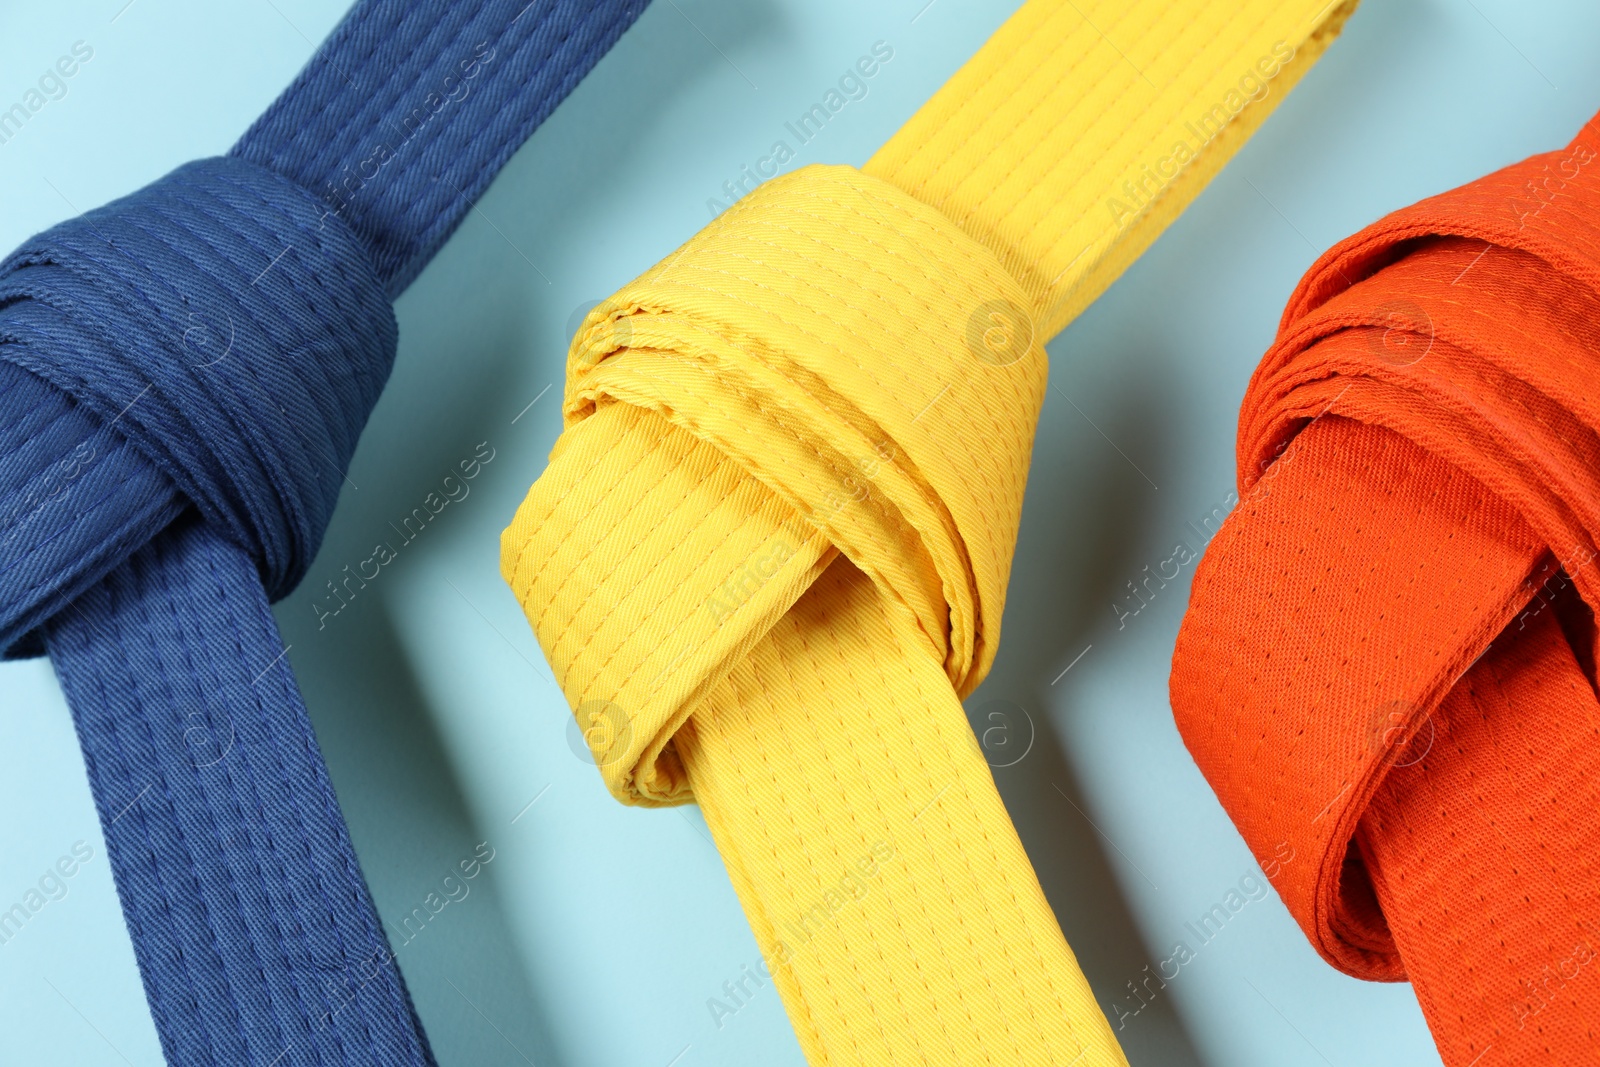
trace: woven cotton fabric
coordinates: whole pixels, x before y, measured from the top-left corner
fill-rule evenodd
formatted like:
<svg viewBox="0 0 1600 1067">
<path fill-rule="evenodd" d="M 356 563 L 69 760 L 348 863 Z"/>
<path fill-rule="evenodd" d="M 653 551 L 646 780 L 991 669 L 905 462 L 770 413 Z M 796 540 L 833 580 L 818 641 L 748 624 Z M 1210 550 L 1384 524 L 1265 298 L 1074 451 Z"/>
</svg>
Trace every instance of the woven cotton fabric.
<svg viewBox="0 0 1600 1067">
<path fill-rule="evenodd" d="M 525 610 L 613 793 L 628 803 L 700 803 L 804 1050 L 813 1064 L 1119 1064 L 1124 1058 L 1045 901 L 960 707 L 993 661 L 1046 366 L 1043 343 L 1111 282 L 1199 190 L 1338 32 L 1353 3 L 1078 3 L 1030 0 L 864 169 L 814 165 L 763 185 L 588 317 L 572 344 L 565 399 L 566 430 L 502 539 L 502 571 Z"/>
<path fill-rule="evenodd" d="M 1259 858 L 1286 844 L 1297 860 L 1273 866 L 1277 890 L 1320 954 L 1346 973 L 1375 980 L 1410 979 L 1447 1065 L 1578 1064 L 1600 1060 L 1600 868 L 1600 707 L 1595 697 L 1595 606 L 1600 603 L 1600 408 L 1594 393 L 1600 314 L 1600 128 L 1593 119 L 1570 144 L 1390 215 L 1326 252 L 1301 281 L 1244 399 L 1237 450 L 1241 500 L 1200 563 L 1173 661 L 1172 707 L 1189 750 Z"/>
<path fill-rule="evenodd" d="M 11 656 L 49 652 L 74 717 L 127 926 L 163 1052 L 172 1065 L 422 1065 L 434 1062 L 362 874 L 268 603 L 292 590 L 318 548 L 357 442 L 394 359 L 398 331 L 389 301 L 416 277 L 508 157 L 632 22 L 643 0 L 472 0 L 460 3 L 367 0 L 356 5 L 296 81 L 228 156 L 186 164 L 144 189 L 37 235 L 0 263 L 0 650 Z"/>
</svg>

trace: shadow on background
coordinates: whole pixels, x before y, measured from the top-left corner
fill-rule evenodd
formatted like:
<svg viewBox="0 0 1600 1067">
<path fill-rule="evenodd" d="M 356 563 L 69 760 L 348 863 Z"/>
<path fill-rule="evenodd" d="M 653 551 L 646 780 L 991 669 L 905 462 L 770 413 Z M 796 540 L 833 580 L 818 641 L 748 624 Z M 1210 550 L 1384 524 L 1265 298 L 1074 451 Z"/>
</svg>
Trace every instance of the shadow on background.
<svg viewBox="0 0 1600 1067">
<path fill-rule="evenodd" d="M 313 669 L 310 700 L 321 711 L 313 715 L 381 917 L 440 1061 L 445 1064 L 553 1063 L 552 1045 L 495 886 L 497 836 L 475 825 L 465 793 L 454 773 L 386 611 L 374 601 L 360 619 L 324 634 L 327 647 L 317 651 L 350 667 L 342 672 Z M 464 877 L 460 862 L 490 857 L 471 880 Z M 504 1034 L 483 1025 L 479 1011 Z"/>
<path fill-rule="evenodd" d="M 620 192 L 629 181 L 624 169 L 640 165 L 634 146 L 651 139 L 669 103 L 707 75 L 709 64 L 731 63 L 717 53 L 738 53 L 754 41 L 782 39 L 785 13 L 769 0 L 720 0 L 687 7 L 687 15 L 666 0 L 656 0 L 635 27 L 653 33 L 648 47 L 629 51 L 627 78 L 592 78 L 582 88 L 581 109 L 568 106 L 561 133 L 569 143 L 544 142 L 538 159 L 513 160 L 500 181 L 529 181 L 528 196 L 517 195 L 517 202 L 547 217 L 540 220 L 541 243 L 557 248 L 584 244 L 583 234 L 574 238 L 573 229 L 594 213 L 581 206 L 590 203 L 613 205 L 624 202 Z M 607 292 L 586 294 L 600 301 L 634 277 L 635 269 L 620 270 Z M 659 247 L 640 268 L 675 251 L 671 246 Z M 559 186 L 547 184 L 551 166 L 560 166 Z M 712 53 L 696 24 L 718 43 Z M 546 169 L 539 174 L 523 175 L 521 170 L 540 164 Z M 562 337 L 558 366 L 564 366 L 567 337 Z"/>
<path fill-rule="evenodd" d="M 1032 745 L 1026 754 L 1004 752 L 998 735 L 984 743 L 999 789 L 1060 925 L 1132 1067 L 1201 1067 L 1203 1062 L 1170 999 L 1158 996 L 1119 1030 L 1115 1004 L 1134 1004 L 1127 982 L 1140 982 L 1154 962 L 1143 943 L 1107 855 L 1113 847 L 1089 821 L 1094 815 L 1063 755 L 1064 745 L 1043 700 L 1053 681 L 1105 625 L 1112 604 L 1147 561 L 1134 555 L 1155 491 L 1145 478 L 1074 409 L 1058 386 L 1051 389 L 1042 412 L 996 662 L 986 681 L 965 703 L 981 741 L 987 712 L 1007 702 L 1021 707 L 1033 726 Z M 1071 398 L 1147 473 L 1160 477 L 1165 394 L 1136 384 L 1123 374 L 1110 404 L 1096 403 L 1091 411 L 1080 396 Z"/>
<path fill-rule="evenodd" d="M 470 883 L 467 897 L 449 903 L 408 939 L 400 924 L 432 895 L 448 900 L 442 880 L 494 836 L 474 821 L 471 806 L 392 621 L 387 597 L 400 581 L 394 577 L 443 545 L 460 516 L 450 506 L 409 545 L 388 524 L 412 512 L 483 436 L 480 413 L 497 397 L 494 379 L 522 342 L 520 319 L 507 313 L 515 304 L 517 281 L 507 278 L 480 293 L 483 306 L 460 308 L 460 315 L 479 315 L 473 330 L 458 333 L 460 344 L 440 349 L 424 380 L 447 370 L 451 385 L 426 405 L 404 396 L 382 401 L 341 495 L 340 508 L 305 583 L 278 608 L 278 617 L 338 794 L 380 915 L 439 1059 L 444 1064 L 553 1063 L 553 1047 L 494 884 L 494 863 Z M 321 628 L 312 604 L 337 605 L 326 583 L 340 581 L 381 540 L 400 548 L 398 557 Z M 504 1035 L 483 1024 L 482 1011 Z M 417 360 L 415 348 L 401 359 Z"/>
<path fill-rule="evenodd" d="M 519 951 L 534 951 L 514 937 L 492 862 L 470 884 L 470 893 L 444 907 L 408 940 L 398 925 L 432 894 L 442 898 L 442 880 L 496 835 L 478 821 L 392 621 L 387 592 L 400 584 L 389 572 L 418 566 L 421 558 L 443 549 L 469 520 L 446 509 L 436 522 L 456 530 L 427 530 L 337 616 L 320 628 L 313 603 L 332 603 L 327 583 L 372 554 L 375 537 L 399 544 L 387 524 L 411 511 L 480 441 L 493 436 L 528 399 L 508 395 L 503 383 L 527 380 L 527 366 L 546 367 L 559 384 L 566 349 L 544 351 L 538 337 L 559 333 L 567 311 L 552 323 L 530 322 L 531 294 L 548 285 L 519 246 L 549 247 L 551 236 L 582 214 L 573 206 L 608 194 L 607 172 L 625 162 L 625 148 L 706 70 L 703 40 L 670 3 L 654 4 L 562 109 L 579 111 L 539 131 L 552 134 L 510 162 L 490 192 L 498 218 L 485 226 L 470 218 L 442 254 L 466 269 L 425 273 L 400 306 L 402 345 L 396 371 L 369 424 L 323 546 L 302 587 L 277 607 L 279 622 L 377 906 L 441 1064 L 557 1064 L 561 1061 Z M 717 33 L 725 48 L 775 31 L 775 11 L 763 2 L 721 5 Z M 626 78 L 604 68 L 626 62 Z"/>
</svg>

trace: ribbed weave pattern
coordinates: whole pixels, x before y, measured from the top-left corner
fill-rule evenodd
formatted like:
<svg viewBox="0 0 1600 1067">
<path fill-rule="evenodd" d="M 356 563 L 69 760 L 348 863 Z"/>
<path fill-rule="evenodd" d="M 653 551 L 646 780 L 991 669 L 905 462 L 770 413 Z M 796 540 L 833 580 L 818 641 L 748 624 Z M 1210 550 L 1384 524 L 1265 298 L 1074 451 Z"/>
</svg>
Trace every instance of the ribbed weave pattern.
<svg viewBox="0 0 1600 1067">
<path fill-rule="evenodd" d="M 433 1062 L 369 895 L 354 865 L 354 852 L 291 671 L 277 653 L 248 635 L 277 631 L 250 557 L 206 528 L 184 521 L 130 558 L 50 626 L 49 647 L 75 715 L 97 804 L 110 823 L 105 834 L 121 900 L 167 1060 L 175 1064 L 411 1064 Z"/>
<path fill-rule="evenodd" d="M 865 165 L 866 172 L 891 182 L 940 211 L 996 254 L 1027 292 L 1041 337 L 1053 337 L 1106 289 L 1190 203 L 1338 35 L 1355 4 L 1324 0 L 1324 5 L 1257 0 L 1228 4 L 1137 2 L 1027 4 Z"/>
<path fill-rule="evenodd" d="M 53 460 L 94 439 L 99 426 L 113 425 L 160 473 L 137 481 L 181 496 L 258 563 L 269 593 L 280 597 L 297 583 L 320 541 L 362 427 L 392 365 L 397 335 L 392 309 L 358 239 L 335 219 L 324 219 L 316 199 L 292 182 L 240 159 L 218 158 L 186 164 L 150 187 L 35 236 L 0 264 L 0 324 L 9 378 L 58 417 L 37 431 L 51 439 L 25 456 L 47 477 Z M 71 572 L 73 556 L 112 531 L 76 522 L 83 504 L 69 483 L 14 525 L 6 547 L 18 570 L 7 569 L 4 581 L 17 584 L 7 607 L 27 599 L 46 575 Z M 21 370 L 54 386 L 59 398 L 52 402 Z"/>
<path fill-rule="evenodd" d="M 231 154 L 263 165 L 311 191 L 363 239 L 391 297 L 403 291 L 440 248 L 513 153 L 555 109 L 646 7 L 650 0 L 460 0 L 409 4 L 385 0 L 361 4 L 339 25 L 296 80 L 242 138 Z"/>
<path fill-rule="evenodd" d="M 631 803 L 700 802 L 808 1059 L 815 1064 L 1120 1064 L 1123 1056 L 1045 901 L 959 705 L 992 663 L 1045 371 L 1044 340 L 1119 273 L 1201 187 L 1335 33 L 1354 4 L 1253 2 L 1233 18 L 1212 4 L 1031 0 L 864 170 L 814 166 L 765 184 L 586 319 L 569 357 L 565 434 L 502 539 L 502 571 L 523 605 L 614 794 Z M 1222 106 L 1218 130 L 1124 216 L 1107 199 L 1170 151 L 1185 120 Z M 1224 88 L 1253 70 L 1257 100 L 1230 102 Z M 1117 46 L 1122 35 L 1151 69 L 1150 93 Z"/>
<path fill-rule="evenodd" d="M 1573 143 L 1389 216 L 1329 250 L 1302 280 L 1244 400 L 1239 437 L 1240 505 L 1215 538 L 1198 570 L 1172 668 L 1172 703 L 1186 743 L 1247 841 L 1263 857 L 1286 843 L 1300 859 L 1277 866 L 1276 887 L 1318 951 L 1342 971 L 1370 979 L 1411 979 L 1446 1064 L 1594 1063 L 1600 1056 L 1600 985 L 1593 970 L 1600 934 L 1600 706 L 1594 694 L 1595 605 L 1600 604 L 1600 406 L 1593 389 L 1600 328 L 1600 125 L 1593 120 Z"/>
<path fill-rule="evenodd" d="M 359 3 L 299 79 L 229 157 L 189 164 L 139 192 L 33 238 L 0 266 L 0 648 L 13 655 L 49 650 L 77 724 L 122 903 L 163 1051 L 173 1065 L 422 1065 L 434 1062 L 366 888 L 267 601 L 292 589 L 315 554 L 361 430 L 393 362 L 397 334 L 389 299 L 414 278 L 511 153 L 632 22 L 641 0 L 487 0 L 455 4 Z"/>
</svg>

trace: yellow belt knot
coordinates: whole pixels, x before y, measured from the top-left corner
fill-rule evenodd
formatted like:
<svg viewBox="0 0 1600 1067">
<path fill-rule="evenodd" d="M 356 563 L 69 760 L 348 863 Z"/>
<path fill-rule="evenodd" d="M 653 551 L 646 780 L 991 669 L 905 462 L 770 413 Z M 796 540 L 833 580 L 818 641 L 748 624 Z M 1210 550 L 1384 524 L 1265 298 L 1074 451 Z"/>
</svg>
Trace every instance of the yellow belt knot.
<svg viewBox="0 0 1600 1067">
<path fill-rule="evenodd" d="M 993 254 L 941 214 L 890 183 L 845 166 L 811 166 L 764 184 L 668 258 L 590 313 L 573 341 L 564 405 L 565 427 L 546 472 L 502 538 L 502 570 L 529 616 L 613 794 L 639 803 L 674 803 L 691 797 L 672 739 L 705 694 L 841 553 L 867 575 L 963 696 L 978 684 L 992 662 L 1047 364 L 1021 288 Z M 644 619 L 669 641 L 637 639 Z"/>
</svg>

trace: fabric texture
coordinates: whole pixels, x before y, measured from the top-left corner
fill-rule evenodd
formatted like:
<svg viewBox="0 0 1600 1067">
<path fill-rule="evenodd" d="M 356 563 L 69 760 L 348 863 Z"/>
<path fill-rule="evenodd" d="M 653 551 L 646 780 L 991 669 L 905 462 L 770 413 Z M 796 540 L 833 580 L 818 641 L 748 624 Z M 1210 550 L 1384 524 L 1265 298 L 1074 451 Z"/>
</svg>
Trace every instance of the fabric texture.
<svg viewBox="0 0 1600 1067">
<path fill-rule="evenodd" d="M 1030 0 L 865 168 L 810 166 L 762 185 L 584 320 L 570 352 L 563 437 L 502 538 L 502 572 L 523 606 L 613 793 L 626 803 L 700 803 L 806 1054 L 813 1064 L 1117 1064 L 1123 1056 L 1049 909 L 959 705 L 992 663 L 1046 368 L 1043 343 L 1111 282 L 1199 190 L 1338 32 L 1354 3 L 1082 3 Z"/>
<path fill-rule="evenodd" d="M 143 190 L 33 237 L 0 265 L 0 648 L 15 656 L 48 650 L 73 712 L 126 920 L 162 1047 L 170 1064 L 432 1064 L 431 1055 L 363 879 L 269 606 L 300 579 L 318 547 L 361 431 L 394 361 L 397 330 L 390 303 L 436 251 L 506 159 L 639 14 L 644 0 L 496 0 L 418 4 L 373 0 L 357 4 L 295 83 L 228 156 L 186 164 Z"/>
<path fill-rule="evenodd" d="M 1593 395 L 1600 315 L 1600 124 L 1592 119 L 1572 143 L 1390 215 L 1326 252 L 1301 281 L 1244 399 L 1238 442 L 1240 501 L 1200 563 L 1174 657 L 1170 693 L 1188 747 L 1257 857 L 1294 855 L 1273 867 L 1277 889 L 1319 954 L 1358 978 L 1412 981 L 1444 1060 L 1451 1067 L 1600 1060 L 1600 870 L 1600 708 L 1595 699 L 1596 605 L 1600 603 L 1600 405 Z"/>
</svg>

